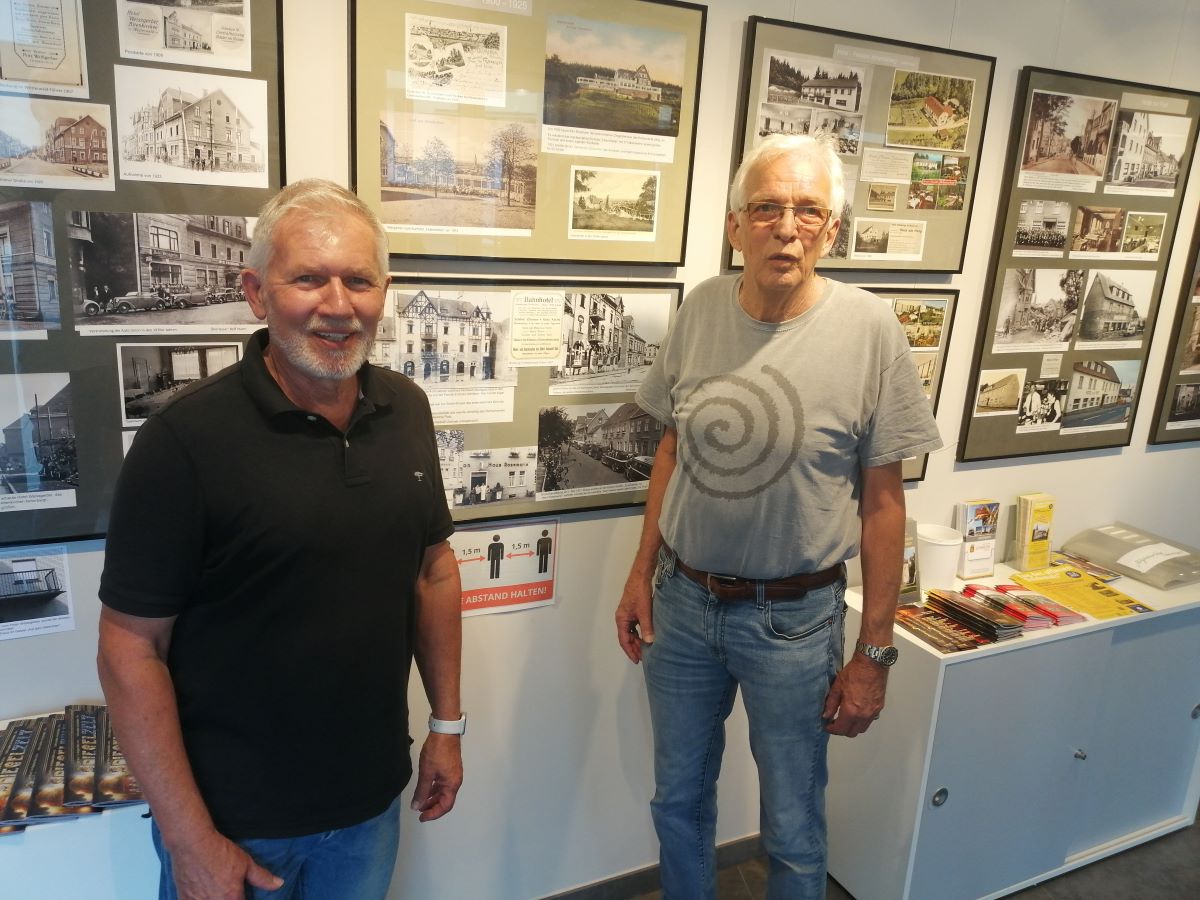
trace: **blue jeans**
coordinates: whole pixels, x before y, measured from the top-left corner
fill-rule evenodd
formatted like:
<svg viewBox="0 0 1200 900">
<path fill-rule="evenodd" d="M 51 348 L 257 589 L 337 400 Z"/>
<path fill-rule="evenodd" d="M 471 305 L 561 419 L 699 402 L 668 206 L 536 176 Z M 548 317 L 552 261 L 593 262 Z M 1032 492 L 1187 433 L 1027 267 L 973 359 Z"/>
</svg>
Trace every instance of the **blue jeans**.
<svg viewBox="0 0 1200 900">
<path fill-rule="evenodd" d="M 749 724 L 750 745 L 760 776 L 760 835 L 770 862 L 768 898 L 824 898 L 826 876 L 826 829 L 824 805 L 827 735 L 821 715 L 825 697 L 842 661 L 845 607 L 843 579 L 790 600 L 720 601 L 675 568 L 673 555 L 663 550 L 656 573 L 653 606 L 654 644 L 643 646 L 643 661 L 654 735 L 656 791 L 650 807 L 660 843 L 660 866 L 664 898 L 686 900 L 715 897 L 716 785 L 725 745 L 725 724 L 740 685 Z"/>
<path fill-rule="evenodd" d="M 292 838 L 250 839 L 236 841 L 258 864 L 285 881 L 278 891 L 267 891 L 245 886 L 248 900 L 374 900 L 383 900 L 387 893 L 397 856 L 400 822 L 400 802 L 398 797 L 384 813 L 354 826 Z M 152 838 L 161 863 L 159 900 L 177 900 L 171 860 L 163 845 L 157 825 L 152 825 Z"/>
</svg>

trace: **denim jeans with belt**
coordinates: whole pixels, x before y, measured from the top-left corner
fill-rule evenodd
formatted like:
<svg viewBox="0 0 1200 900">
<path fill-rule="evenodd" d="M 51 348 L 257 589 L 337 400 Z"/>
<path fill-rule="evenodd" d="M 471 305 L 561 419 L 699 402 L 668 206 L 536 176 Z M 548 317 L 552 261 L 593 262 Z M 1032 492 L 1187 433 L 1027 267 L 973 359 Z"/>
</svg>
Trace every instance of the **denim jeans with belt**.
<svg viewBox="0 0 1200 900">
<path fill-rule="evenodd" d="M 725 724 L 740 685 L 748 719 L 750 742 L 759 775 L 761 837 L 770 862 L 768 898 L 824 898 L 826 879 L 826 828 L 824 808 L 827 735 L 821 715 L 826 695 L 843 657 L 845 580 L 790 598 L 735 601 L 721 601 L 675 568 L 673 553 L 662 551 L 656 573 L 653 606 L 654 643 L 643 647 L 643 661 L 654 734 L 656 791 L 650 807 L 660 843 L 660 865 L 664 898 L 680 900 L 715 897 L 716 784 L 725 745 Z"/>
<path fill-rule="evenodd" d="M 397 855 L 400 824 L 400 799 L 396 798 L 384 813 L 353 826 L 294 838 L 244 839 L 235 842 L 261 866 L 285 881 L 278 891 L 267 891 L 246 885 L 247 900 L 331 900 L 335 898 L 353 898 L 357 900 L 383 900 L 388 891 Z M 177 898 L 170 855 L 166 851 L 155 822 L 151 834 L 161 863 L 159 900 L 173 900 Z"/>
</svg>

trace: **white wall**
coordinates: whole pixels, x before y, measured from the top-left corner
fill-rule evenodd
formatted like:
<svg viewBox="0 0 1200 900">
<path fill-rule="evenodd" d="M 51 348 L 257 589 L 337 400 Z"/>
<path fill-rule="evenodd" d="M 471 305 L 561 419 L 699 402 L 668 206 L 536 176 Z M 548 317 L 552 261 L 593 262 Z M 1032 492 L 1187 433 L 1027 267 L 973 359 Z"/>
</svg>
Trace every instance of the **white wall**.
<svg viewBox="0 0 1200 900">
<path fill-rule="evenodd" d="M 646 806 L 652 787 L 648 715 L 639 672 L 617 651 L 611 617 L 641 523 L 638 515 L 566 516 L 561 533 L 560 601 L 556 607 L 465 621 L 464 703 L 472 719 L 464 747 L 467 779 L 454 814 L 428 826 L 406 819 L 393 896 L 520 898 L 542 896 L 651 864 L 657 852 Z M 998 62 L 963 275 L 921 280 L 961 290 L 937 419 L 948 444 L 957 436 L 981 306 L 1018 70 L 1028 64 L 1195 90 L 1200 88 L 1200 0 L 1048 0 L 869 0 L 824 4 L 761 0 L 718 0 L 710 4 L 686 267 L 667 269 L 402 262 L 403 270 L 472 274 L 554 274 L 678 278 L 690 287 L 717 271 L 721 255 L 722 185 L 728 180 L 745 20 L 750 13 L 993 55 Z M 1149 449 L 1146 441 L 1200 195 L 1200 177 L 1193 171 L 1153 343 L 1131 448 L 959 465 L 952 447 L 933 456 L 924 482 L 906 491 L 910 514 L 922 521 L 948 522 L 955 499 L 990 494 L 1010 504 L 1017 493 L 1040 489 L 1058 494 L 1056 533 L 1061 537 L 1116 517 L 1200 546 L 1196 443 Z M 287 172 L 290 179 L 316 175 L 347 181 L 347 142 L 336 138 L 348 126 L 344 0 L 286 0 L 285 17 Z M 0 644 L 0 719 L 99 697 L 92 666 L 100 547 L 86 544 L 71 556 L 77 632 Z M 720 840 L 734 839 L 757 831 L 756 782 L 744 739 L 733 739 L 721 781 Z M 18 860 L 0 842 L 0 867 L 11 875 Z M 422 722 L 427 708 L 415 684 L 413 723 Z M 734 734 L 745 733 L 740 707 L 729 724 Z M 917 283 L 917 279 L 875 278 L 877 284 Z"/>
</svg>

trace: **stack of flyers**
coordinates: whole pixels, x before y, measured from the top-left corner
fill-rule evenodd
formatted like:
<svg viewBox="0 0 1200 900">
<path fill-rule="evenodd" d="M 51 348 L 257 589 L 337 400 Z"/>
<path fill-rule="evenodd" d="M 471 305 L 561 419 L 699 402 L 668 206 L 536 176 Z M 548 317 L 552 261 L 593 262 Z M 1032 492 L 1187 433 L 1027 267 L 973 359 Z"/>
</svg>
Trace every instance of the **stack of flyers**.
<svg viewBox="0 0 1200 900">
<path fill-rule="evenodd" d="M 897 607 L 895 619 L 899 625 L 931 645 L 940 652 L 949 653 L 972 649 L 991 642 L 932 609 L 916 604 L 904 604 Z"/>
<path fill-rule="evenodd" d="M 130 770 L 112 729 L 107 707 L 101 707 L 97 720 L 97 749 L 94 806 L 108 807 L 140 802 L 144 799 L 140 786 Z"/>
<path fill-rule="evenodd" d="M 1021 636 L 1022 626 L 1019 620 L 977 601 L 966 597 L 959 592 L 946 589 L 929 589 L 927 593 L 926 606 L 939 612 L 963 626 L 993 641 L 1002 641 Z"/>
<path fill-rule="evenodd" d="M 1019 620 L 1026 631 L 1050 627 L 1056 623 L 1052 618 L 987 585 L 968 583 L 964 587 L 962 592 L 964 596 L 983 602 L 994 609 L 1007 614 Z"/>
<path fill-rule="evenodd" d="M 1072 566 L 1105 583 L 1109 583 L 1121 577 L 1121 574 L 1077 555 L 1064 551 L 1051 551 L 1049 559 L 1049 566 Z"/>
<path fill-rule="evenodd" d="M 1003 584 L 995 586 L 995 590 L 1004 594 L 1038 612 L 1047 616 L 1057 625 L 1067 625 L 1085 621 L 1087 617 L 1067 607 L 1057 603 L 1035 592 L 1027 590 L 1016 584 Z"/>
</svg>

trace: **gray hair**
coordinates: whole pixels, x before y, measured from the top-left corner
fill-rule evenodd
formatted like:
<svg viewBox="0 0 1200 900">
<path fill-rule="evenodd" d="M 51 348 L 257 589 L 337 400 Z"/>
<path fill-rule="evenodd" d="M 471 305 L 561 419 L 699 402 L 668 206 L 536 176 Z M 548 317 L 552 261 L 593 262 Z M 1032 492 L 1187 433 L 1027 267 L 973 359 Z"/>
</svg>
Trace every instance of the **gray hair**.
<svg viewBox="0 0 1200 900">
<path fill-rule="evenodd" d="M 267 270 L 274 252 L 274 236 L 276 228 L 290 213 L 301 213 L 320 219 L 334 219 L 346 214 L 355 215 L 371 228 L 375 236 L 378 272 L 381 277 L 386 277 L 389 267 L 388 242 L 387 236 L 377 216 L 357 195 L 329 180 L 312 178 L 301 180 L 288 185 L 262 207 L 254 227 L 252 242 L 246 261 L 246 267 L 257 272 L 261 278 Z"/>
<path fill-rule="evenodd" d="M 833 219 L 841 216 L 845 198 L 845 186 L 843 166 L 837 152 L 836 136 L 831 135 L 773 134 L 768 136 L 746 153 L 732 181 L 729 191 L 729 209 L 739 212 L 746 204 L 746 187 L 751 171 L 785 156 L 794 155 L 821 162 L 828 172 L 830 183 L 830 203 Z"/>
</svg>

